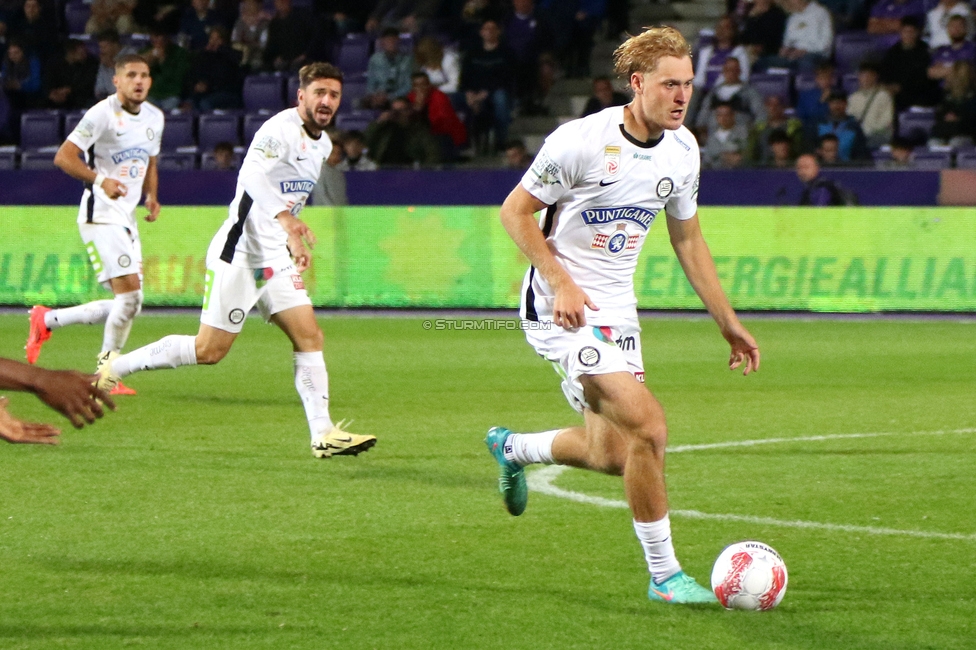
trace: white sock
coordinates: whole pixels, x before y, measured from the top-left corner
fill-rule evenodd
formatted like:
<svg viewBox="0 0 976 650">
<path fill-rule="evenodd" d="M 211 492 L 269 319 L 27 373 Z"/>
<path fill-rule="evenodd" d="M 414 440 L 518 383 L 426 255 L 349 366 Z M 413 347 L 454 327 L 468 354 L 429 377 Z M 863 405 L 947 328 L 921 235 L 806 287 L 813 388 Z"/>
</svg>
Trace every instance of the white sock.
<svg viewBox="0 0 976 650">
<path fill-rule="evenodd" d="M 171 335 L 119 357 L 112 363 L 112 371 L 119 376 L 124 377 L 138 371 L 177 367 L 197 364 L 195 348 L 195 336 L 177 335 Z"/>
<path fill-rule="evenodd" d="M 551 430 L 546 432 L 530 434 L 513 434 L 508 437 L 504 449 L 504 455 L 507 460 L 515 462 L 523 466 L 535 463 L 551 464 L 555 463 L 552 453 L 552 446 L 555 438 L 561 430 Z"/>
<path fill-rule="evenodd" d="M 295 387 L 302 401 L 306 414 L 312 439 L 323 433 L 328 433 L 334 426 L 329 414 L 329 401 L 328 378 L 324 357 L 322 351 L 316 352 L 294 352 L 295 376 Z"/>
<path fill-rule="evenodd" d="M 665 515 L 663 519 L 653 522 L 639 522 L 634 519 L 633 526 L 644 551 L 649 570 L 655 583 L 660 584 L 681 570 L 681 567 L 676 557 L 672 542 L 669 516 Z"/>
<path fill-rule="evenodd" d="M 105 323 L 105 328 L 101 353 L 109 351 L 119 352 L 127 340 L 135 316 L 141 311 L 142 299 L 142 290 L 122 293 L 116 295 Z"/>
<path fill-rule="evenodd" d="M 113 300 L 100 300 L 73 307 L 51 310 L 45 314 L 45 325 L 50 331 L 65 326 L 76 324 L 83 324 L 90 325 L 105 322 L 113 305 Z"/>
</svg>

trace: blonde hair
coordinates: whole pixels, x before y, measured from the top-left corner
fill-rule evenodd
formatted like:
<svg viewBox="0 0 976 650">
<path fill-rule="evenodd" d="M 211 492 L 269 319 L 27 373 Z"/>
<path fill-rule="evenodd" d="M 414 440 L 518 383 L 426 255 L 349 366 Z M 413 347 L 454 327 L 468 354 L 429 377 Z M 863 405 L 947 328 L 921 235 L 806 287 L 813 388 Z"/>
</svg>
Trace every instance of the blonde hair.
<svg viewBox="0 0 976 650">
<path fill-rule="evenodd" d="M 690 45 L 677 29 L 670 27 L 651 27 L 639 34 L 629 38 L 615 50 L 613 57 L 615 72 L 622 78 L 628 81 L 634 72 L 652 72 L 656 67 L 660 59 L 664 57 L 673 57 L 678 58 L 691 57 L 692 51 Z"/>
</svg>

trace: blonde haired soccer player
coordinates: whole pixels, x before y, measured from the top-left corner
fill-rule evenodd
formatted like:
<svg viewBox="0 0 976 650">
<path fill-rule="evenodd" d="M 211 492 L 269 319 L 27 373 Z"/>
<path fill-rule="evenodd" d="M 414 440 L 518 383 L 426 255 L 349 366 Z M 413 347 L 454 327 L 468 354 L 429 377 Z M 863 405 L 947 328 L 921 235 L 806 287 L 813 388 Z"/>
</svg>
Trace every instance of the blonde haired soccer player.
<svg viewBox="0 0 976 650">
<path fill-rule="evenodd" d="M 136 371 L 218 363 L 230 350 L 252 308 L 256 305 L 265 319 L 280 327 L 292 342 L 295 374 L 294 384 L 304 406 L 310 431 L 312 455 L 321 458 L 348 454 L 355 455 L 374 446 L 376 437 L 347 433 L 332 421 L 330 416 L 328 378 L 323 353 L 323 333 L 319 327 L 301 275 L 311 262 L 309 248 L 316 242 L 312 231 L 299 217 L 333 144 L 323 133 L 340 105 L 343 79 L 341 71 L 328 63 L 312 63 L 301 68 L 296 107 L 288 108 L 269 118 L 254 135 L 239 172 L 235 197 L 230 206 L 229 215 L 212 240 L 208 251 L 204 302 L 197 336 L 172 335 L 124 355 L 110 354 L 99 367 L 99 387 L 108 389 L 124 377 Z"/>
<path fill-rule="evenodd" d="M 633 275 L 650 225 L 664 211 L 672 246 L 689 280 L 731 346 L 730 369 L 745 364 L 745 375 L 759 368 L 760 354 L 755 340 L 739 322 L 720 285 L 711 255 L 703 238 L 697 214 L 700 155 L 694 136 L 682 125 L 691 95 L 694 76 L 689 45 L 677 30 L 655 27 L 625 41 L 615 52 L 616 71 L 629 82 L 633 101 L 563 125 L 549 136 L 530 169 L 503 203 L 500 217 L 505 228 L 531 264 L 523 284 L 521 311 L 528 341 L 539 354 L 553 363 L 562 378 L 562 388 L 570 404 L 583 415 L 584 425 L 525 435 L 498 426 L 490 430 L 485 442 L 500 467 L 499 487 L 510 514 L 521 515 L 528 500 L 523 467 L 533 463 L 561 464 L 623 476 L 626 495 L 651 576 L 648 598 L 669 603 L 714 603 L 714 595 L 682 571 L 672 544 L 664 471 L 667 432 L 663 408 L 645 386 Z M 533 216 L 543 210 L 541 224 Z"/>
</svg>

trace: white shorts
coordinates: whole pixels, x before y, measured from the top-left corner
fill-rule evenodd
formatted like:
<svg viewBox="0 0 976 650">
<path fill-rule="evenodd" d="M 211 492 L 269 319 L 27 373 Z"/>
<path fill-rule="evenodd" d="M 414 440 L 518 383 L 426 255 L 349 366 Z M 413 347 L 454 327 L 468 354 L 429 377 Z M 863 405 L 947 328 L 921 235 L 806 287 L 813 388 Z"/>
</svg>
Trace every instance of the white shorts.
<svg viewBox="0 0 976 650">
<path fill-rule="evenodd" d="M 208 264 L 205 280 L 205 293 L 200 323 L 232 333 L 238 333 L 242 330 L 245 317 L 256 304 L 266 322 L 273 315 L 297 306 L 312 304 L 301 276 L 290 259 L 283 260 L 273 266 L 261 269 L 249 269 L 234 266 L 216 258 Z"/>
<path fill-rule="evenodd" d="M 562 379 L 563 392 L 572 407 L 582 413 L 584 408 L 591 408 L 585 399 L 580 376 L 606 374 L 617 372 L 630 372 L 643 384 L 644 370 L 641 350 L 640 327 L 635 319 L 616 326 L 586 326 L 575 331 L 570 331 L 554 325 L 549 329 L 526 329 L 527 340 L 537 353 L 551 362 Z"/>
<path fill-rule="evenodd" d="M 141 243 L 137 229 L 114 224 L 80 223 L 79 230 L 97 279 L 104 287 L 109 288 L 109 279 L 135 274 L 142 280 L 142 260 Z"/>
</svg>

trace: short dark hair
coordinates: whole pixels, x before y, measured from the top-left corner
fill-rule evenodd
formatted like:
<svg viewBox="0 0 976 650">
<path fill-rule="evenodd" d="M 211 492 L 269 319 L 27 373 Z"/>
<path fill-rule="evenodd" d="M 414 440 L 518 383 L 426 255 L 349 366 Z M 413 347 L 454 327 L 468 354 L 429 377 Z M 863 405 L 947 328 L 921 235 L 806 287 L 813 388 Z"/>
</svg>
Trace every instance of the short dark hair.
<svg viewBox="0 0 976 650">
<path fill-rule="evenodd" d="M 140 63 L 144 64 L 148 67 L 151 67 L 146 58 L 141 55 L 134 53 L 127 53 L 125 54 L 121 54 L 115 58 L 115 69 L 118 70 L 131 63 Z"/>
<path fill-rule="evenodd" d="M 909 26 L 921 31 L 922 26 L 920 20 L 917 16 L 911 15 L 910 16 L 906 16 L 901 19 L 901 27 Z"/>
<path fill-rule="evenodd" d="M 524 141 L 520 139 L 510 139 L 505 145 L 505 150 L 516 148 L 526 151 L 528 150 Z"/>
<path fill-rule="evenodd" d="M 859 66 L 859 71 L 866 72 L 873 72 L 876 74 L 880 75 L 880 65 L 876 62 L 872 60 L 867 60 L 862 62 Z"/>
<path fill-rule="evenodd" d="M 821 136 L 818 141 L 818 146 L 822 146 L 825 142 L 830 141 L 839 142 L 839 138 L 834 133 L 828 133 Z"/>
<path fill-rule="evenodd" d="M 349 130 L 345 135 L 344 141 L 357 141 L 361 143 L 365 143 L 365 136 L 361 131 L 357 130 Z"/>
<path fill-rule="evenodd" d="M 227 151 L 233 154 L 234 150 L 234 146 L 231 142 L 227 141 L 221 141 L 216 143 L 214 147 L 214 153 L 221 151 Z"/>
<path fill-rule="evenodd" d="M 299 71 L 300 88 L 304 90 L 314 81 L 322 79 L 332 79 L 337 80 L 341 85 L 343 82 L 343 74 L 341 70 L 332 64 L 323 62 L 313 62 L 302 67 Z"/>
<path fill-rule="evenodd" d="M 946 24 L 958 20 L 960 20 L 967 24 L 968 28 L 968 24 L 965 16 L 957 14 L 953 14 L 948 17 Z"/>
<path fill-rule="evenodd" d="M 777 143 L 784 143 L 791 144 L 791 140 L 785 130 L 781 129 L 774 129 L 770 134 L 768 138 L 768 143 L 771 145 Z"/>
<path fill-rule="evenodd" d="M 114 29 L 107 29 L 98 33 L 96 37 L 96 42 L 105 42 L 120 43 L 120 37 L 118 31 Z"/>
<path fill-rule="evenodd" d="M 411 80 L 420 78 L 424 78 L 430 81 L 429 75 L 425 72 L 421 71 L 418 71 L 411 74 Z"/>
<path fill-rule="evenodd" d="M 393 37 L 399 38 L 400 34 L 399 30 L 394 27 L 388 27 L 383 29 L 380 35 L 380 38 Z"/>
</svg>

